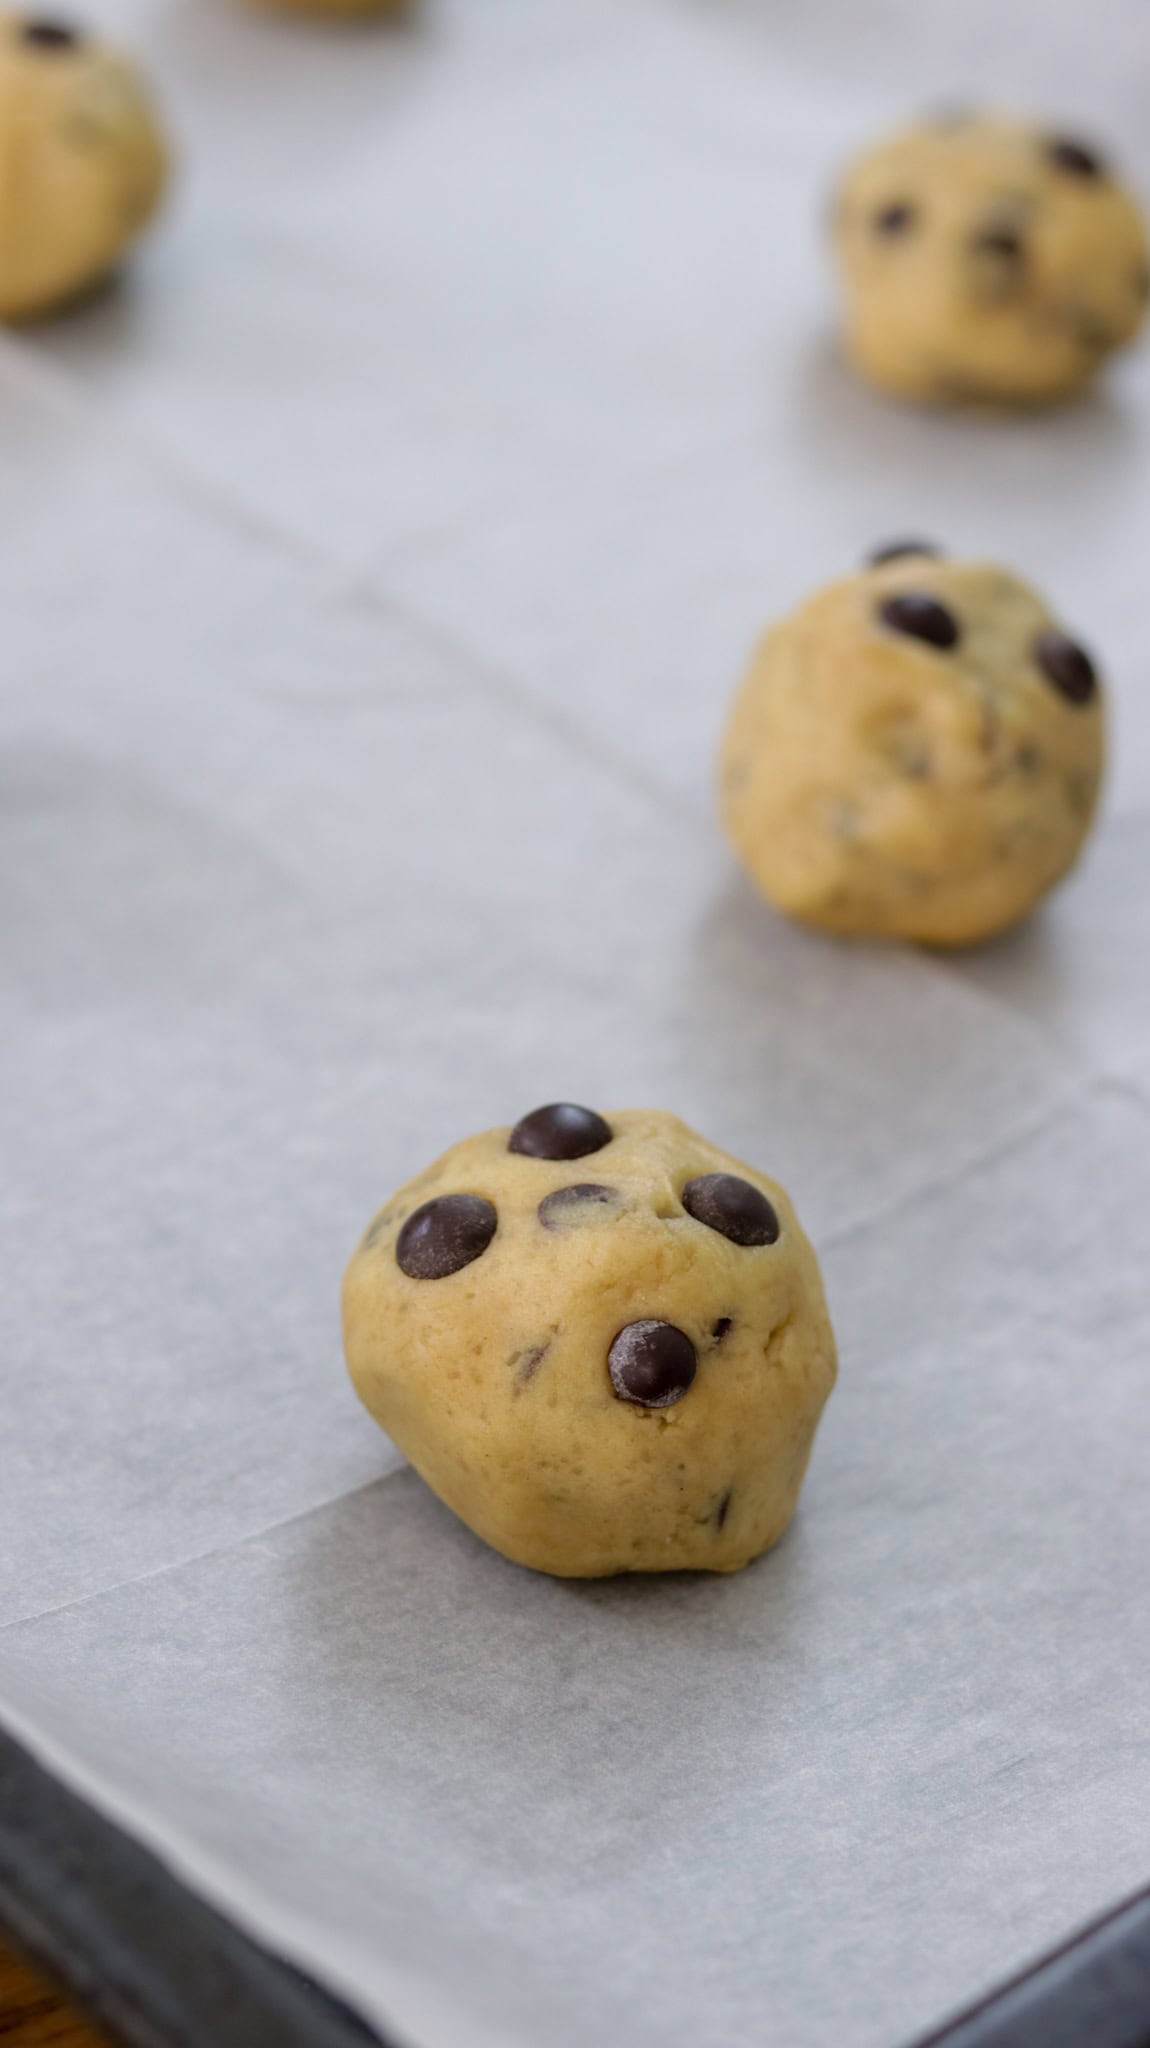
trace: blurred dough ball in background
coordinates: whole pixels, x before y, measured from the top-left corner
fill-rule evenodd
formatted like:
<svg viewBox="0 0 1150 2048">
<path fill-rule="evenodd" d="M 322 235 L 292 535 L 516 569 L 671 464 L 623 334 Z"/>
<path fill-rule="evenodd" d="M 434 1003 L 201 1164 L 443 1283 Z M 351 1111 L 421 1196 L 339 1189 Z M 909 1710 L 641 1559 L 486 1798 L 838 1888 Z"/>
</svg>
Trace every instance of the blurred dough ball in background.
<svg viewBox="0 0 1150 2048">
<path fill-rule="evenodd" d="M 1002 117 L 957 113 L 940 115 L 873 147 L 850 167 L 838 190 L 833 234 L 845 289 L 847 350 L 863 376 L 896 395 L 927 402 L 1029 405 L 1062 398 L 1088 383 L 1107 356 L 1133 339 L 1143 322 L 1150 287 L 1146 227 L 1138 205 L 1097 148 L 1071 136 Z"/>
<path fill-rule="evenodd" d="M 167 152 L 147 88 L 132 61 L 80 27 L 55 18 L 1 14 L 0 19 L 0 318 L 16 321 L 47 313 L 105 277 L 155 211 L 167 178 Z"/>
<path fill-rule="evenodd" d="M 845 934 L 897 937 L 945 947 L 976 942 L 1020 920 L 1075 862 L 1090 829 L 1103 769 L 1104 717 L 1100 686 L 1092 661 L 1027 584 L 992 562 L 943 561 L 928 545 L 907 541 L 879 551 L 867 568 L 816 593 L 765 635 L 734 704 L 721 756 L 721 806 L 729 838 L 762 893 L 782 911 L 810 925 Z"/>
<path fill-rule="evenodd" d="M 348 21 L 369 19 L 402 21 L 414 16 L 418 0 L 248 0 L 249 5 L 262 13 Z"/>
</svg>

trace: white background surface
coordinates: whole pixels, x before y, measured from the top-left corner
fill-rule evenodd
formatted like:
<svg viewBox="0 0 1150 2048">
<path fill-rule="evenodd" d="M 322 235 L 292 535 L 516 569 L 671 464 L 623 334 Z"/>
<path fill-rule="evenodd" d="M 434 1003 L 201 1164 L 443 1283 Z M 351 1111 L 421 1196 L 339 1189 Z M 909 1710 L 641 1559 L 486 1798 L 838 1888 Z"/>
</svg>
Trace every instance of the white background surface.
<svg viewBox="0 0 1150 2048">
<path fill-rule="evenodd" d="M 1109 136 L 1149 188 L 1147 45 L 1140 6 L 981 5 L 709 4 L 694 0 L 431 0 L 416 28 L 342 33 L 255 18 L 200 0 L 116 10 L 156 73 L 187 159 L 179 197 L 124 288 L 0 349 L 0 936 L 3 1492 L 0 1496 L 0 1711 L 45 1754 L 237 1916 L 419 2048 L 579 2048 L 596 2039 L 700 2048 L 895 2048 L 1147 1877 L 1150 1497 L 1148 1043 L 1150 381 L 1144 356 L 1060 416 L 993 424 L 899 413 L 855 386 L 836 358 L 817 216 L 841 155 L 882 120 L 964 93 L 1034 105 Z M 458 1136 L 560 1094 L 604 1105 L 660 1101 L 788 1183 L 822 1249 L 844 1360 L 796 1528 L 773 1556 L 736 1580 L 568 1586 L 531 1577 L 481 1549 L 400 1467 L 342 1382 L 334 1301 L 344 1256 L 385 1192 Z M 959 962 L 829 944 L 779 924 L 736 879 L 710 816 L 710 762 L 725 703 L 758 628 L 877 541 L 908 528 L 1021 566 L 1101 655 L 1112 685 L 1116 749 L 1105 822 L 1083 871 L 1024 932 Z"/>
</svg>

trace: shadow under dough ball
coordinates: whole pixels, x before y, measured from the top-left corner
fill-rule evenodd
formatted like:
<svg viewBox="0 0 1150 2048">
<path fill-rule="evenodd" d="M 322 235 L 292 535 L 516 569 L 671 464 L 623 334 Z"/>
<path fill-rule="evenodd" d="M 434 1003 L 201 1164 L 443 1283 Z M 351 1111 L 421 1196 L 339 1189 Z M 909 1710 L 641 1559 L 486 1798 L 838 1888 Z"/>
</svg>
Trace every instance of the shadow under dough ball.
<svg viewBox="0 0 1150 2048">
<path fill-rule="evenodd" d="M 346 1272 L 343 1293 L 344 1344 L 352 1380 L 367 1408 L 441 1498 L 470 1528 L 509 1559 L 563 1577 L 684 1569 L 735 1571 L 776 1541 L 793 1515 L 819 1415 L 836 1377 L 836 1353 L 818 1266 L 784 1191 L 660 1110 L 611 1113 L 560 1102 L 530 1112 L 515 1125 L 465 1140 L 391 1199 L 367 1231 Z"/>
<path fill-rule="evenodd" d="M 51 16 L 0 16 L 0 252 L 0 319 L 17 322 L 46 314 L 97 283 L 112 270 L 155 211 L 167 179 L 167 152 L 145 80 L 130 59 L 71 21 Z"/>
<path fill-rule="evenodd" d="M 776 907 L 802 922 L 834 932 L 961 946 L 988 937 L 1022 918 L 1075 863 L 1090 829 L 1104 767 L 1104 706 L 1095 663 L 1025 583 L 993 563 L 948 561 L 924 543 L 904 542 L 877 549 L 864 569 L 817 592 L 764 635 L 734 702 L 720 756 L 720 803 L 729 839 L 761 892 Z"/>
<path fill-rule="evenodd" d="M 835 249 L 843 286 L 847 351 L 864 377 L 896 395 L 927 402 L 1026 406 L 1063 398 L 1087 384 L 1105 358 L 1131 340 L 1143 322 L 1150 285 L 1145 221 L 1138 204 L 1101 152 L 1073 137 L 999 115 L 929 119 L 874 146 L 847 168 L 833 213 Z"/>
</svg>

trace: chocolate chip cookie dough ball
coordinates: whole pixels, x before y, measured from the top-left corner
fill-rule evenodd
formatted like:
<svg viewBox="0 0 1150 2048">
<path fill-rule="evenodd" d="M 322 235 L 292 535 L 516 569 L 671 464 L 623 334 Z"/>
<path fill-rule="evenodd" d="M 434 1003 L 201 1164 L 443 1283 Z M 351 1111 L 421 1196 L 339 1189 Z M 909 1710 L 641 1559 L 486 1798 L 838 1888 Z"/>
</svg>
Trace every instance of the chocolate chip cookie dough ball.
<svg viewBox="0 0 1150 2048">
<path fill-rule="evenodd" d="M 167 176 L 164 145 L 144 82 L 130 61 L 99 40 L 60 20 L 1 14 L 0 31 L 0 319 L 18 321 L 49 311 L 107 275 L 155 210 Z"/>
<path fill-rule="evenodd" d="M 401 21 L 415 12 L 415 0 L 249 0 L 259 11 L 347 21 L 369 19 Z"/>
<path fill-rule="evenodd" d="M 915 400 L 1020 405 L 1053 401 L 1087 384 L 1106 357 L 1132 339 L 1143 322 L 1150 285 L 1145 224 L 1137 204 L 1099 152 L 1079 141 L 1004 117 L 942 116 L 880 144 L 854 163 L 841 186 L 835 213 L 835 241 L 845 289 L 847 350 L 862 373 L 884 389 Z"/>
<path fill-rule="evenodd" d="M 939 946 L 961 946 L 1000 931 L 1024 916 L 1075 862 L 1091 824 L 1103 767 L 1104 715 L 1094 663 L 1025 583 L 993 563 L 945 561 L 924 544 L 910 541 L 879 550 L 866 569 L 821 590 L 765 635 L 734 704 L 720 759 L 721 805 L 730 840 L 763 894 L 784 912 L 808 924 L 839 933 L 894 936 Z"/>
<path fill-rule="evenodd" d="M 370 1227 L 346 1271 L 343 1296 L 345 1346 L 352 1379 L 364 1404 L 443 1500 L 480 1536 L 514 1561 L 563 1577 L 680 1569 L 735 1571 L 777 1541 L 793 1515 L 819 1415 L 836 1377 L 836 1352 L 817 1262 L 783 1190 L 660 1111 L 598 1112 L 557 1103 L 458 1145 L 392 1199 Z"/>
</svg>

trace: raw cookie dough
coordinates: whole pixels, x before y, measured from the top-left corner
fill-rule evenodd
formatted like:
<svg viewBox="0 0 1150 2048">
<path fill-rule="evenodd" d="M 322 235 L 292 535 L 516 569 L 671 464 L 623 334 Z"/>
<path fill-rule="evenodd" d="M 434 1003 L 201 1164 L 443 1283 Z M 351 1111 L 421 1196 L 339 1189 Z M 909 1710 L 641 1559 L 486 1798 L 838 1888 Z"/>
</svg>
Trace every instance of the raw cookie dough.
<svg viewBox="0 0 1150 2048">
<path fill-rule="evenodd" d="M 562 1103 L 463 1142 L 396 1194 L 372 1224 L 348 1266 L 343 1293 L 345 1349 L 353 1382 L 367 1408 L 441 1498 L 482 1538 L 515 1561 L 563 1577 L 678 1569 L 736 1571 L 778 1539 L 794 1513 L 817 1422 L 836 1375 L 836 1352 L 816 1259 L 781 1187 L 703 1140 L 672 1115 L 651 1109 L 609 1115 Z"/>
<path fill-rule="evenodd" d="M 414 11 L 415 0 L 251 0 L 251 4 L 266 12 L 347 20 L 368 18 L 401 20 Z"/>
<path fill-rule="evenodd" d="M 167 164 L 163 142 L 143 81 L 131 62 L 99 40 L 53 18 L 0 16 L 0 319 L 18 320 L 44 313 L 103 278 L 153 213 L 165 183 Z"/>
<path fill-rule="evenodd" d="M 1138 205 L 1096 150 L 1074 139 L 1001 117 L 946 115 L 882 142 L 852 165 L 839 191 L 833 232 L 846 290 L 846 348 L 865 377 L 895 394 L 923 401 L 1025 404 L 1054 400 L 1086 384 L 1106 357 L 1131 339 L 1142 324 L 1150 287 L 1146 230 Z"/>
<path fill-rule="evenodd" d="M 992 563 L 945 561 L 925 544 L 907 541 L 878 551 L 867 568 L 818 592 L 765 635 L 736 699 L 721 752 L 722 814 L 732 843 L 765 897 L 797 920 L 842 933 L 895 936 L 941 946 L 969 944 L 1015 923 L 1074 864 L 1091 824 L 1103 768 L 1104 716 L 1098 676 L 1087 653 L 1063 632 L 1041 599 L 1018 578 Z"/>
</svg>

